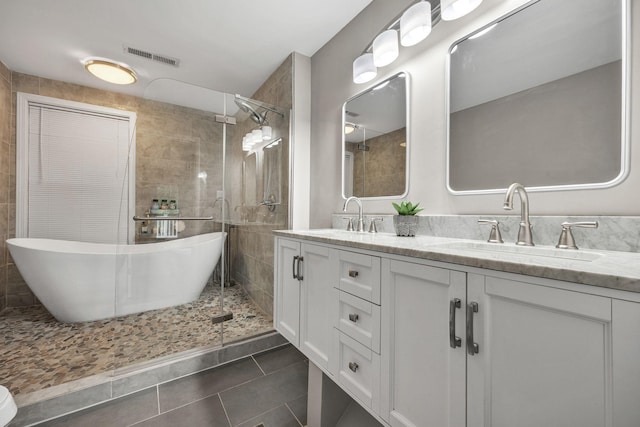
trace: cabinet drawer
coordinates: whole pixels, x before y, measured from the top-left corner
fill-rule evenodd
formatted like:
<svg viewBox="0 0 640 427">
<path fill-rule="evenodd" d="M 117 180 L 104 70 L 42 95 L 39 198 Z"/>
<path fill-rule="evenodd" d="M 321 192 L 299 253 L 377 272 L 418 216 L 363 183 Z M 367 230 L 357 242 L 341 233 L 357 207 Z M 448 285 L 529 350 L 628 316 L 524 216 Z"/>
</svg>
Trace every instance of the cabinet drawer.
<svg viewBox="0 0 640 427">
<path fill-rule="evenodd" d="M 380 356 L 340 331 L 334 328 L 334 357 L 331 363 L 333 367 L 332 371 L 338 383 L 362 404 L 370 408 L 377 413 L 379 409 L 380 371 Z"/>
<path fill-rule="evenodd" d="M 334 288 L 334 300 L 337 306 L 334 318 L 334 327 L 375 352 L 380 354 L 380 307 L 370 302 Z"/>
<path fill-rule="evenodd" d="M 346 251 L 339 251 L 338 255 L 339 263 L 339 288 L 342 290 L 378 305 L 380 304 L 380 258 Z"/>
</svg>

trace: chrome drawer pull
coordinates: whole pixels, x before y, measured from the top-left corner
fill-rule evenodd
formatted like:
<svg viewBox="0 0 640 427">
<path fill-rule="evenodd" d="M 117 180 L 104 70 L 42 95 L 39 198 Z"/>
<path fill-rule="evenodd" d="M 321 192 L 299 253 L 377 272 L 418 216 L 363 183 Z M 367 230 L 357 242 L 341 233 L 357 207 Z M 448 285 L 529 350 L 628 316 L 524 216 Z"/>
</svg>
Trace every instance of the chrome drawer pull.
<svg viewBox="0 0 640 427">
<path fill-rule="evenodd" d="M 467 324 L 466 322 L 467 330 L 467 353 L 472 356 L 479 353 L 479 345 L 474 342 L 474 328 L 473 326 L 474 318 L 473 314 L 479 311 L 478 302 L 472 302 L 467 305 Z"/>
<path fill-rule="evenodd" d="M 349 369 L 355 373 L 358 370 L 359 366 L 358 364 L 354 362 L 350 362 L 348 366 L 349 366 Z"/>
<path fill-rule="evenodd" d="M 461 301 L 459 298 L 455 298 L 450 300 L 449 321 L 449 333 L 450 347 L 453 348 L 461 347 L 462 343 L 460 337 L 455 336 L 456 314 L 456 309 L 461 308 Z"/>
<path fill-rule="evenodd" d="M 352 278 L 354 278 L 358 277 L 358 271 L 353 270 L 349 270 L 348 275 Z"/>
<path fill-rule="evenodd" d="M 350 321 L 356 323 L 359 319 L 359 315 L 357 314 L 349 314 L 349 316 L 348 316 Z"/>
<path fill-rule="evenodd" d="M 298 279 L 298 277 L 296 271 L 296 263 L 299 257 L 298 255 L 297 255 L 293 257 L 292 264 L 292 273 L 293 279 Z"/>
<path fill-rule="evenodd" d="M 299 256 L 298 258 L 297 256 L 296 274 L 298 280 L 301 281 L 303 280 L 303 277 L 301 273 L 300 272 L 300 263 L 304 261 L 304 260 L 303 256 Z"/>
</svg>

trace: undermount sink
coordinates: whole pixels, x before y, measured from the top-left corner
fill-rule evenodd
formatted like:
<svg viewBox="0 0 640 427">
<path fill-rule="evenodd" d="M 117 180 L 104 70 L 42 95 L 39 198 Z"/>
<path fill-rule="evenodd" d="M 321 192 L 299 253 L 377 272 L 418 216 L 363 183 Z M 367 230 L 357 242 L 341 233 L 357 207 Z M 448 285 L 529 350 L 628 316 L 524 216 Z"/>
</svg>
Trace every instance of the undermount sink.
<svg viewBox="0 0 640 427">
<path fill-rule="evenodd" d="M 500 253 L 523 256 L 546 257 L 551 258 L 590 262 L 600 258 L 602 255 L 598 253 L 575 250 L 559 249 L 549 247 L 527 246 L 519 246 L 511 244 L 501 244 L 481 242 L 454 242 L 450 243 L 445 243 L 437 245 L 438 248 L 455 250 L 497 254 Z"/>
</svg>

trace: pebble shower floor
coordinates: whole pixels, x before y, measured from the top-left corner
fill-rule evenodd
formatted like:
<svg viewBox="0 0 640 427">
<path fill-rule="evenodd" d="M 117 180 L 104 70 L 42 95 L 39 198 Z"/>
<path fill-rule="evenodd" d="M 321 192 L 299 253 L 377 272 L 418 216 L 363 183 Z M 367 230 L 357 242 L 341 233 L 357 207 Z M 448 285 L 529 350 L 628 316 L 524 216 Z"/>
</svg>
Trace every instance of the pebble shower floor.
<svg viewBox="0 0 640 427">
<path fill-rule="evenodd" d="M 212 324 L 211 317 L 220 314 L 220 287 L 208 285 L 198 300 L 188 304 L 100 321 L 66 324 L 58 322 L 41 306 L 6 309 L 0 316 L 0 335 L 3 344 L 0 350 L 0 382 L 11 390 L 14 395 L 28 393 L 120 368 L 193 349 L 207 347 L 220 344 L 220 324 Z M 262 333 L 273 329 L 272 318 L 256 307 L 240 286 L 234 286 L 224 289 L 225 311 L 233 311 L 234 319 L 223 323 L 225 343 Z"/>
</svg>

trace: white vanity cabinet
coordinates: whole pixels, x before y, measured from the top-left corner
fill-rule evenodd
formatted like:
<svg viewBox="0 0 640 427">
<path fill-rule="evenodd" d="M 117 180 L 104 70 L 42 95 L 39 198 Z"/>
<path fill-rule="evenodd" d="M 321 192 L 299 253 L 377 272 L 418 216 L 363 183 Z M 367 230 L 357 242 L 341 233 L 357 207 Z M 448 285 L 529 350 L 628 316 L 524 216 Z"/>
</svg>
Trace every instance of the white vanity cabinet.
<svg viewBox="0 0 640 427">
<path fill-rule="evenodd" d="M 381 417 L 394 427 L 445 426 L 465 427 L 465 354 L 463 334 L 465 326 L 466 273 L 403 261 L 382 259 L 382 314 Z"/>
<path fill-rule="evenodd" d="M 636 293 L 558 281 L 327 244 L 314 245 L 278 237 L 276 311 L 276 328 L 366 409 L 391 427 L 592 427 L 639 427 L 640 421 L 640 296 Z M 297 271 L 293 258 L 302 255 L 303 281 L 290 281 Z M 299 323 L 301 332 L 291 333 Z"/>
<path fill-rule="evenodd" d="M 333 335 L 333 348 L 329 371 L 339 385 L 357 399 L 361 404 L 374 413 L 380 413 L 380 353 L 381 349 L 380 326 L 381 319 L 380 308 L 381 291 L 380 257 L 336 249 L 338 277 L 332 303 Z"/>
<path fill-rule="evenodd" d="M 612 302 L 610 298 L 534 284 L 506 278 L 468 274 L 467 307 L 477 307 L 477 313 L 468 308 L 467 314 L 473 335 L 467 338 L 467 343 L 477 343 L 478 353 L 467 351 L 467 426 L 506 427 L 572 426 L 589 427 L 612 426 L 612 339 L 613 335 Z"/>
<path fill-rule="evenodd" d="M 332 289 L 337 278 L 335 251 L 325 246 L 311 244 L 288 239 L 276 239 L 275 303 L 274 322 L 276 329 L 288 340 L 302 351 L 314 364 L 327 370 L 331 348 L 332 331 L 331 326 L 332 322 L 330 306 L 332 299 Z"/>
</svg>

